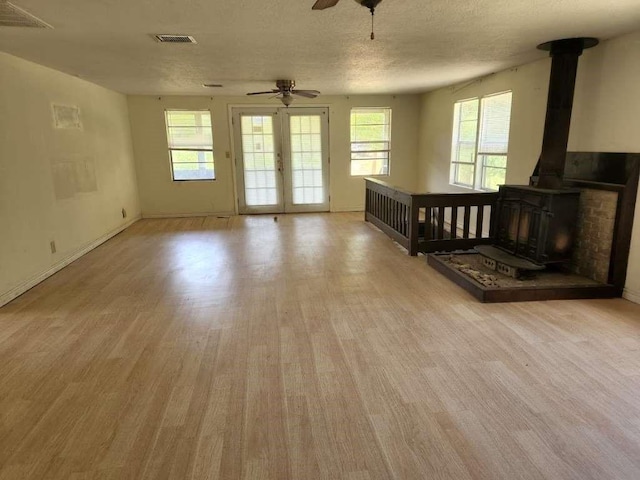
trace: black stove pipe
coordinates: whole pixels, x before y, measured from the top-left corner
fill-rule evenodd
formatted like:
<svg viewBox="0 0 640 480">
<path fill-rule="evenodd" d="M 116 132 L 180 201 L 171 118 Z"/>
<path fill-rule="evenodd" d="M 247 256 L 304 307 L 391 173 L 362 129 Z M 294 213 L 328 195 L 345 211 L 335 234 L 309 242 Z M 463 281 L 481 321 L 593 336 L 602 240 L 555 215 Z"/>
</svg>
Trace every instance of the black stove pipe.
<svg viewBox="0 0 640 480">
<path fill-rule="evenodd" d="M 585 49 L 598 45 L 598 40 L 594 38 L 572 38 L 552 41 L 539 45 L 538 49 L 549 51 L 552 61 L 542 148 L 541 154 L 534 175 L 537 179 L 533 186 L 548 189 L 558 189 L 562 186 L 574 95 L 576 75 L 579 57 Z"/>
</svg>

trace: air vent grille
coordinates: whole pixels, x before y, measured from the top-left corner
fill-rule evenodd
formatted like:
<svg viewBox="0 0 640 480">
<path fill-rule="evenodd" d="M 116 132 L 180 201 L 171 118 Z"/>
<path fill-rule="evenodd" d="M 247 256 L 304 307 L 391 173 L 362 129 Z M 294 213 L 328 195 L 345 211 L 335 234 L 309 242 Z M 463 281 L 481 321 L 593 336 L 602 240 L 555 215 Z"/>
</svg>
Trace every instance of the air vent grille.
<svg viewBox="0 0 640 480">
<path fill-rule="evenodd" d="M 0 27 L 17 27 L 40 28 L 53 28 L 52 26 L 11 3 L 0 0 Z"/>
<path fill-rule="evenodd" d="M 161 43 L 186 43 L 195 44 L 197 43 L 193 36 L 173 34 L 159 34 L 154 36 L 157 41 Z"/>
</svg>

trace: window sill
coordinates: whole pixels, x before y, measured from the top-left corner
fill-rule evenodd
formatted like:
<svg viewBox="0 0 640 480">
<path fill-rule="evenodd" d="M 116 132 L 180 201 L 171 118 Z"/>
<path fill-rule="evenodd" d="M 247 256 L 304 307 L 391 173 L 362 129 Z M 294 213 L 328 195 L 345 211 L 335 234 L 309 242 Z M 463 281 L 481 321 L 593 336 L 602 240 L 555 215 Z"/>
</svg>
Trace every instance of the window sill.
<svg viewBox="0 0 640 480">
<path fill-rule="evenodd" d="M 472 186 L 462 184 L 452 183 L 450 181 L 449 185 L 452 186 L 469 190 L 474 190 L 476 189 Z"/>
<path fill-rule="evenodd" d="M 171 179 L 172 183 L 195 183 L 210 182 L 214 182 L 216 181 L 215 177 L 214 179 L 197 179 L 181 180 Z"/>
<path fill-rule="evenodd" d="M 356 175 L 350 174 L 350 177 L 355 178 L 377 177 L 388 177 L 391 175 L 387 174 L 368 174 Z"/>
<path fill-rule="evenodd" d="M 453 183 L 449 183 L 450 186 L 454 186 L 455 187 L 473 191 L 473 192 L 482 193 L 497 193 L 499 190 L 486 189 L 478 188 L 466 185 L 459 184 Z"/>
</svg>

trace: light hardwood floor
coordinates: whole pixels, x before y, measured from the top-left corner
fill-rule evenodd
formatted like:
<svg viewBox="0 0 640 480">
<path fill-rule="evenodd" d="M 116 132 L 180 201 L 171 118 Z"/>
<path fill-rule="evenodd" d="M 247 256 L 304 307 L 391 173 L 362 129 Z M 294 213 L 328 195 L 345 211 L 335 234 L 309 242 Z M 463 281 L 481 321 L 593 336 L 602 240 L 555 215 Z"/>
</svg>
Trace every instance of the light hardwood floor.
<svg viewBox="0 0 640 480">
<path fill-rule="evenodd" d="M 424 258 L 412 258 L 355 213 L 272 216 L 143 220 L 0 310 L 0 479 L 293 479 L 298 480 L 457 479 L 640 479 L 640 306 L 624 300 L 571 301 L 482 305 L 427 266 Z"/>
</svg>

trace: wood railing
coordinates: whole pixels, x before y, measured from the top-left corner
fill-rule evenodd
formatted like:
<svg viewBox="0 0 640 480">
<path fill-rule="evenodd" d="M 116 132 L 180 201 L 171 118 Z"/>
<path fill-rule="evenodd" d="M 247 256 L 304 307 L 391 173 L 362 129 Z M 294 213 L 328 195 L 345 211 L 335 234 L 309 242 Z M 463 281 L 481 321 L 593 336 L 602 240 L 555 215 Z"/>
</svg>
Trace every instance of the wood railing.
<svg viewBox="0 0 640 480">
<path fill-rule="evenodd" d="M 419 211 L 413 207 L 414 203 L 414 194 L 376 179 L 366 178 L 365 211 L 365 220 L 375 225 L 409 251 L 410 255 L 416 255 L 418 251 L 419 225 Z"/>
<path fill-rule="evenodd" d="M 449 251 L 472 248 L 476 245 L 493 243 L 495 230 L 492 214 L 496 209 L 497 193 L 439 194 L 418 194 L 394 186 L 374 178 L 366 178 L 365 220 L 375 225 L 401 245 L 413 256 L 421 252 Z"/>
</svg>

